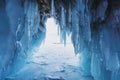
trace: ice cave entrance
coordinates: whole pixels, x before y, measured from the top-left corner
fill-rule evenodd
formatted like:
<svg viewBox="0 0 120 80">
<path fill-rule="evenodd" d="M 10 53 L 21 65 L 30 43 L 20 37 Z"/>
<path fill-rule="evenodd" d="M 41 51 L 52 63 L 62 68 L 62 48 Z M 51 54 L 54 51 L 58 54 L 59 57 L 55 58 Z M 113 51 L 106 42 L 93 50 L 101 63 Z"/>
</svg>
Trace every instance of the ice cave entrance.
<svg viewBox="0 0 120 80">
<path fill-rule="evenodd" d="M 60 43 L 60 39 L 58 33 L 58 25 L 55 23 L 54 18 L 48 18 L 46 22 L 46 38 L 44 44 L 42 44 L 37 48 L 36 49 L 33 54 L 32 58 L 32 62 L 39 64 L 41 68 L 42 66 L 43 70 L 42 68 L 43 71 L 41 71 L 45 74 L 51 74 L 56 72 L 67 70 L 65 71 L 69 73 L 68 71 L 73 69 L 70 69 L 71 66 L 74 67 L 79 67 L 79 56 L 76 56 L 74 52 L 74 48 L 71 42 L 70 36 L 67 36 L 67 40 L 66 45 L 65 47 L 64 45 L 61 41 Z M 73 68 L 74 71 L 75 68 Z M 65 69 L 66 68 L 68 69 Z"/>
<path fill-rule="evenodd" d="M 74 65 L 78 65 L 79 58 L 76 56 L 75 56 L 74 52 L 74 48 L 71 41 L 71 37 L 69 36 L 67 36 L 67 40 L 66 41 L 67 43 L 65 47 L 63 42 L 61 42 L 59 34 L 59 29 L 57 28 L 59 28 L 55 21 L 53 17 L 50 18 L 48 18 L 46 22 L 46 37 L 45 44 L 41 46 L 41 50 L 43 47 L 43 49 L 45 48 L 49 50 L 45 50 L 47 52 L 48 51 L 48 54 L 52 57 L 53 55 L 53 60 L 56 60 L 56 63 L 59 63 L 60 62 L 64 64 Z"/>
</svg>

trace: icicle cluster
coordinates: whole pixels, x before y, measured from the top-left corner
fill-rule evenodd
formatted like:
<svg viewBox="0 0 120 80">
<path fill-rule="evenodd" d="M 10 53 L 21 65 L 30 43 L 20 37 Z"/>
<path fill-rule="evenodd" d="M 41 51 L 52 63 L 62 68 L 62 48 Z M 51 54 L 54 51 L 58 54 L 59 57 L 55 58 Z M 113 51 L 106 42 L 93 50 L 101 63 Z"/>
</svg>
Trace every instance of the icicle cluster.
<svg viewBox="0 0 120 80">
<path fill-rule="evenodd" d="M 91 75 L 93 76 L 95 80 L 119 80 L 120 70 L 120 52 L 119 54 L 120 47 L 119 43 L 120 39 L 120 23 L 120 10 L 119 1 L 109 0 L 101 0 L 103 1 L 95 0 L 76 0 L 76 4 L 74 6 L 73 2 L 64 0 L 66 1 L 63 2 L 59 1 L 60 2 L 56 5 L 59 5 L 60 10 L 56 10 L 58 21 L 60 25 L 60 31 L 61 29 L 60 36 L 61 34 L 64 41 L 65 43 L 66 41 L 66 34 L 70 31 L 72 35 L 72 37 L 71 38 L 75 49 L 75 53 L 80 53 L 81 55 L 82 60 L 81 67 L 82 70 L 85 75 Z"/>
</svg>

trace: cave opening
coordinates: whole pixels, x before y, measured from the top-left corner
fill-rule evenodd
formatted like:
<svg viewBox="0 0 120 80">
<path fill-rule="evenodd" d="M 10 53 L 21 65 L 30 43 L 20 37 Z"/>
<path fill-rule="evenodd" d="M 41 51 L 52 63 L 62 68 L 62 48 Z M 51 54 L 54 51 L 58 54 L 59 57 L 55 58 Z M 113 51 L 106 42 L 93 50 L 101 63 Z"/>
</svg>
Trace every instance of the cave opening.
<svg viewBox="0 0 120 80">
<path fill-rule="evenodd" d="M 74 48 L 71 41 L 70 34 L 68 37 L 67 35 L 66 41 L 66 45 L 64 45 L 64 42 L 60 40 L 59 29 L 58 24 L 56 24 L 55 19 L 52 17 L 48 18 L 47 17 L 46 24 L 46 36 L 45 40 L 43 44 L 41 44 L 35 48 L 34 49 L 32 53 L 32 56 L 28 58 L 29 65 L 26 65 L 26 67 L 29 66 L 29 72 L 31 68 L 35 68 L 39 67 L 38 70 L 40 69 L 40 73 L 39 74 L 43 75 L 43 74 L 47 76 L 47 77 L 52 76 L 54 78 L 58 77 L 65 78 L 67 80 L 73 80 L 71 79 L 76 78 L 76 80 L 78 80 L 79 79 L 81 74 L 80 73 L 80 72 L 76 70 L 79 70 L 79 55 L 75 55 L 74 50 Z"/>
</svg>

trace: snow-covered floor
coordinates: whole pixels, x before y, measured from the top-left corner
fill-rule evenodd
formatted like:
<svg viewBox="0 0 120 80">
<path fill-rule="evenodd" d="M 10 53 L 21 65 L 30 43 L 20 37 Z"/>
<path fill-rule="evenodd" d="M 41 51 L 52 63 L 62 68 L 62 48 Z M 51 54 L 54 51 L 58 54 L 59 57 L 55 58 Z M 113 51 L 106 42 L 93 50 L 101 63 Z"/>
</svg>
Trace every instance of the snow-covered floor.
<svg viewBox="0 0 120 80">
<path fill-rule="evenodd" d="M 70 37 L 67 38 L 67 44 L 65 47 L 63 43 L 60 43 L 59 36 L 57 34 L 57 28 L 55 24 L 51 24 L 51 22 L 55 21 L 52 19 L 48 19 L 47 24 L 47 31 L 45 43 L 37 47 L 32 50 L 32 55 L 28 57 L 28 58 L 25 65 L 15 74 L 13 79 L 11 80 L 94 80 L 91 77 L 83 76 L 81 74 L 79 66 L 79 55 L 75 55 L 74 53 L 74 49 L 72 44 L 70 40 Z M 54 33 L 53 31 L 54 28 Z M 54 26 L 56 27 L 53 27 Z"/>
</svg>

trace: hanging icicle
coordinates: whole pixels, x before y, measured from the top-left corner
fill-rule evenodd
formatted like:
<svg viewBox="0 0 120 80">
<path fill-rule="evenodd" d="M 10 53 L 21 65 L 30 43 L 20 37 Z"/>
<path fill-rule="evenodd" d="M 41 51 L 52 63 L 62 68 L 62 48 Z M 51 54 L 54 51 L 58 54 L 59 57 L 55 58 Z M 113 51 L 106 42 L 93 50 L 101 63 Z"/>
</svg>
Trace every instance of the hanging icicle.
<svg viewBox="0 0 120 80">
<path fill-rule="evenodd" d="M 52 0 L 51 3 L 51 16 L 55 17 L 55 7 L 54 0 Z"/>
</svg>

